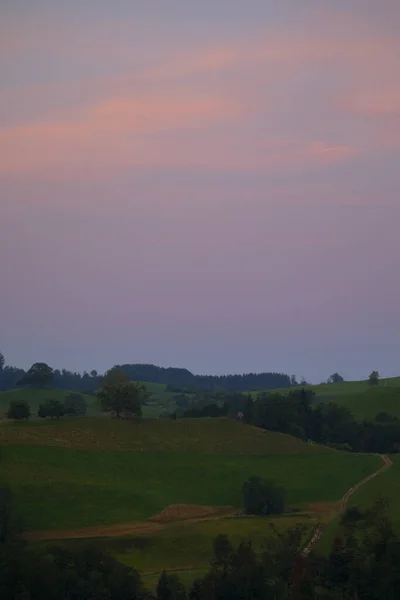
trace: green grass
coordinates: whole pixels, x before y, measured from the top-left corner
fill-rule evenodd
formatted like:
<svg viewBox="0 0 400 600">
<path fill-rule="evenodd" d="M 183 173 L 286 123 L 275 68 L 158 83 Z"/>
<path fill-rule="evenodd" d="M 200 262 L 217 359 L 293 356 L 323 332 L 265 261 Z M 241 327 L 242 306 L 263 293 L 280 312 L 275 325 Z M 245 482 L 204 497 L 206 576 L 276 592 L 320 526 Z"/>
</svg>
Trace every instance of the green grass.
<svg viewBox="0 0 400 600">
<path fill-rule="evenodd" d="M 201 575 L 200 570 L 204 573 L 210 563 L 212 556 L 212 542 L 218 534 L 228 535 L 231 542 L 236 546 L 243 540 L 250 539 L 256 552 L 262 552 L 264 542 L 271 534 L 271 523 L 275 525 L 279 531 L 285 531 L 297 524 L 293 518 L 283 517 L 279 518 L 232 518 L 196 523 L 169 525 L 166 529 L 151 536 L 144 536 L 140 539 L 134 540 L 134 544 L 127 543 L 121 552 L 120 548 L 114 550 L 112 545 L 108 547 L 120 561 L 133 567 L 142 572 L 156 571 L 145 576 L 145 581 L 149 586 L 156 585 L 161 571 L 164 569 L 176 571 L 183 583 L 191 584 L 195 578 Z M 305 528 L 305 534 L 312 530 L 314 523 L 311 519 L 304 519 L 300 522 Z"/>
<path fill-rule="evenodd" d="M 52 399 L 63 402 L 66 396 L 67 396 L 74 392 L 67 390 L 61 390 L 53 388 L 33 389 L 35 388 L 22 388 L 20 389 L 15 389 L 10 391 L 0 392 L 0 417 L 4 417 L 11 401 L 16 400 L 20 401 L 24 400 L 30 405 L 32 418 L 36 417 L 39 405 L 47 400 Z M 81 394 L 86 401 L 89 415 L 97 415 L 100 411 L 100 407 L 97 398 L 89 395 Z"/>
<path fill-rule="evenodd" d="M 316 393 L 316 401 L 333 401 L 348 408 L 353 414 L 356 419 L 373 419 L 379 412 L 385 412 L 400 418 L 400 378 L 391 378 L 389 379 L 382 379 L 378 387 L 371 387 L 367 381 L 344 382 L 335 384 L 321 384 L 307 387 Z M 269 392 L 288 393 L 296 388 L 286 388 L 281 390 L 269 390 Z M 259 392 L 252 392 L 252 397 L 256 398 Z"/>
<path fill-rule="evenodd" d="M 175 421 L 167 419 L 144 420 L 140 422 L 120 420 L 108 418 L 86 418 L 61 419 L 56 421 L 46 420 L 19 423 L 15 422 L 4 422 L 0 424 L 0 445 L 34 445 L 56 446 L 86 450 L 131 450 L 141 452 L 203 452 L 211 454 L 227 453 L 232 454 L 295 454 L 302 453 L 311 454 L 325 452 L 332 453 L 327 449 L 314 444 L 307 444 L 297 438 L 276 432 L 264 431 L 227 419 L 179 419 Z"/>
<path fill-rule="evenodd" d="M 276 455 L 207 454 L 198 452 L 95 452 L 53 447 L 17 446 L 3 446 L 0 450 L 1 471 L 0 483 L 7 485 L 13 490 L 18 511 L 29 529 L 62 529 L 103 524 L 113 524 L 145 519 L 160 512 L 165 506 L 176 503 L 241 507 L 241 485 L 251 475 L 258 475 L 275 481 L 286 489 L 288 505 L 299 507 L 312 502 L 326 502 L 338 500 L 349 487 L 377 468 L 380 463 L 379 457 L 335 452 Z"/>
<path fill-rule="evenodd" d="M 133 537 L 113 538 L 99 538 L 91 541 L 95 546 L 112 554 L 123 563 L 133 567 L 144 574 L 144 581 L 147 587 L 154 590 L 157 584 L 161 571 L 165 569 L 176 573 L 184 584 L 190 586 L 194 579 L 206 573 L 212 557 L 212 542 L 218 534 L 226 534 L 236 547 L 242 540 L 250 539 L 256 552 L 262 552 L 265 540 L 272 534 L 271 525 L 273 524 L 279 531 L 283 532 L 299 524 L 304 527 L 305 539 L 315 524 L 315 520 L 305 517 L 296 516 L 296 518 L 283 516 L 274 518 L 246 517 L 224 518 L 198 522 L 169 523 L 161 530 Z M 75 547 L 87 543 L 87 540 L 61 540 L 61 545 Z M 42 547 L 52 546 L 56 542 L 35 542 Z"/>
<path fill-rule="evenodd" d="M 396 455 L 391 457 L 393 463 L 392 467 L 364 485 L 349 499 L 348 507 L 358 506 L 362 511 L 370 508 L 377 499 L 383 496 L 389 500 L 389 515 L 391 519 L 395 530 L 400 534 L 400 507 L 399 503 L 400 493 L 400 456 Z M 340 526 L 340 518 L 337 518 L 327 526 L 321 539 L 316 546 L 317 552 L 326 553 L 330 551 L 334 537 L 342 533 L 342 529 Z"/>
<path fill-rule="evenodd" d="M 356 419 L 373 419 L 379 412 L 385 412 L 400 418 L 400 388 L 379 386 L 375 388 L 370 388 L 361 393 L 353 395 L 345 395 L 337 397 L 336 402 L 348 408 L 353 414 Z"/>
<path fill-rule="evenodd" d="M 365 392 L 370 389 L 369 381 L 364 380 L 362 381 L 347 381 L 339 383 L 327 384 L 318 384 L 305 387 L 313 390 L 316 394 L 318 398 L 329 399 L 335 399 L 345 395 L 348 396 Z M 400 377 L 381 379 L 380 382 L 379 388 L 389 387 L 400 388 Z M 274 393 L 272 392 L 287 393 L 296 388 L 290 387 L 292 388 L 287 388 L 272 390 L 265 390 Z M 252 394 L 256 396 L 259 392 L 252 392 Z"/>
<path fill-rule="evenodd" d="M 132 566 L 142 572 L 154 571 L 159 572 L 165 569 L 177 569 L 202 568 L 207 567 L 212 556 L 212 542 L 218 534 L 227 534 L 233 544 L 237 545 L 243 540 L 248 539 L 252 540 L 255 551 L 261 552 L 265 539 L 271 535 L 271 523 L 280 531 L 285 531 L 295 526 L 298 521 L 309 531 L 314 526 L 314 520 L 305 517 L 296 519 L 284 516 L 270 518 L 254 517 L 239 517 L 215 519 L 201 522 L 171 523 L 161 530 L 132 538 L 96 539 L 95 544 L 105 547 L 124 563 Z"/>
</svg>

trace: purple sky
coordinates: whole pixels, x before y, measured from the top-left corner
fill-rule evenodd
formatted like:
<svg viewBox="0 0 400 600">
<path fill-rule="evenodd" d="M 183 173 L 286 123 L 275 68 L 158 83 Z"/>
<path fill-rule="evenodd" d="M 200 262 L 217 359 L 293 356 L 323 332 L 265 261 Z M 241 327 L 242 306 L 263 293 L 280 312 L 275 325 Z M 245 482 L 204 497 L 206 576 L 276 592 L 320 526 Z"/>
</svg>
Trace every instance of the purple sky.
<svg viewBox="0 0 400 600">
<path fill-rule="evenodd" d="M 90 0 L 7 0 L 0 5 L 0 345 L 9 363 L 27 367 L 36 360 L 75 370 L 105 369 L 118 362 L 149 362 L 165 366 L 183 366 L 199 374 L 274 370 L 298 374 L 317 383 L 337 370 L 349 379 L 364 378 L 375 368 L 385 376 L 400 375 L 400 0 L 206 0 L 202 2 L 187 0 Z"/>
</svg>

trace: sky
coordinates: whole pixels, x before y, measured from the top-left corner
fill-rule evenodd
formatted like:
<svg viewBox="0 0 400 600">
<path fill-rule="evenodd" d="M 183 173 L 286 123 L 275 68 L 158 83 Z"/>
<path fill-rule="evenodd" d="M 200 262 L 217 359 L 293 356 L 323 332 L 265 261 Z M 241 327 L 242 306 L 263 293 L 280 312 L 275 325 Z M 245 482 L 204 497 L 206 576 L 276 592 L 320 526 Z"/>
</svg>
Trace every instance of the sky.
<svg viewBox="0 0 400 600">
<path fill-rule="evenodd" d="M 0 345 L 8 363 L 26 368 L 38 360 L 73 370 L 104 370 L 117 363 L 136 362 L 189 368 L 194 373 L 286 372 L 318 383 L 337 370 L 347 379 L 365 378 L 375 368 L 384 376 L 400 376 L 400 35 L 400 4 L 398 0 L 172 0 L 2 0 L 0 8 Z"/>
</svg>

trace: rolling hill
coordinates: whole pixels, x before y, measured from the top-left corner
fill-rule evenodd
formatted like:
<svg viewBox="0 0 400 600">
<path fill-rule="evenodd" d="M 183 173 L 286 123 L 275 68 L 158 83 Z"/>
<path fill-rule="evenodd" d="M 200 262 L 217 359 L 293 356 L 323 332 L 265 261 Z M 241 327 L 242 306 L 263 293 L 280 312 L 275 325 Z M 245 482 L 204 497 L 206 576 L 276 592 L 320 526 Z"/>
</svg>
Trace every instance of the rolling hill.
<svg viewBox="0 0 400 600">
<path fill-rule="evenodd" d="M 146 520 L 171 504 L 190 504 L 210 506 L 241 506 L 241 485 L 251 475 L 258 475 L 275 481 L 287 489 L 288 506 L 306 507 L 309 503 L 334 502 L 354 483 L 376 469 L 380 461 L 379 457 L 336 452 L 283 434 L 262 431 L 227 419 L 145 420 L 139 423 L 109 419 L 82 418 L 56 421 L 34 421 L 26 423 L 1 423 L 0 430 L 1 483 L 10 486 L 14 493 L 19 511 L 29 529 L 68 528 Z"/>
<path fill-rule="evenodd" d="M 372 419 L 380 413 L 384 412 L 400 418 L 400 387 L 385 387 L 379 386 L 377 387 L 368 389 L 356 394 L 346 394 L 338 396 L 334 401 L 349 409 L 353 414 L 356 419 Z"/>
<path fill-rule="evenodd" d="M 310 389 L 314 391 L 318 399 L 322 400 L 327 399 L 334 400 L 342 396 L 349 396 L 359 394 L 370 390 L 371 388 L 367 380 L 361 381 L 348 381 L 337 383 L 325 383 L 307 386 L 306 389 Z M 400 377 L 381 379 L 377 389 L 388 388 L 400 388 Z M 285 388 L 273 390 L 264 390 L 270 392 L 287 393 L 296 388 L 291 387 L 289 388 Z M 253 395 L 257 395 L 258 392 L 252 392 Z"/>
</svg>

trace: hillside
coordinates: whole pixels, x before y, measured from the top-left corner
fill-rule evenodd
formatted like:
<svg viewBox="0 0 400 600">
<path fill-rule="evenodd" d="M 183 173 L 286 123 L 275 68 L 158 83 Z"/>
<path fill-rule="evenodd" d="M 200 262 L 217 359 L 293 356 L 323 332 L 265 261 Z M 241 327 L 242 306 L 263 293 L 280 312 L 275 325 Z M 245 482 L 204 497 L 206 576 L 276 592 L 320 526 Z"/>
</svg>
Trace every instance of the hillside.
<svg viewBox="0 0 400 600">
<path fill-rule="evenodd" d="M 30 405 L 32 417 L 36 416 L 40 404 L 50 399 L 59 400 L 57 401 L 63 402 L 66 396 L 72 393 L 71 391 L 52 388 L 34 389 L 36 388 L 18 388 L 13 390 L 0 392 L 0 418 L 5 416 L 11 401 L 16 400 L 24 400 Z M 88 414 L 99 414 L 99 405 L 96 397 L 83 394 L 79 394 L 85 398 L 88 408 Z"/>
<path fill-rule="evenodd" d="M 138 423 L 105 419 L 83 418 L 56 422 L 4 423 L 0 425 L 1 483 L 11 487 L 20 513 L 29 529 L 56 529 L 129 522 L 147 519 L 172 504 L 183 504 L 220 507 L 227 506 L 241 508 L 241 485 L 251 475 L 259 475 L 275 481 L 286 489 L 288 506 L 302 508 L 311 503 L 335 502 L 352 485 L 376 469 L 380 461 L 379 457 L 334 452 L 279 433 L 263 432 L 232 421 L 213 419 L 172 421 L 157 420 Z"/>
<path fill-rule="evenodd" d="M 380 386 L 375 388 L 370 388 L 358 394 L 346 394 L 339 396 L 335 399 L 336 402 L 348 408 L 353 414 L 356 419 L 372 419 L 381 412 L 384 412 L 400 418 L 400 387 L 384 387 Z"/>
<path fill-rule="evenodd" d="M 398 500 L 400 496 L 400 456 L 392 454 L 391 459 L 393 463 L 392 467 L 383 473 L 379 477 L 374 478 L 363 486 L 352 495 L 349 502 L 349 507 L 358 507 L 362 510 L 370 509 L 376 500 L 384 498 L 389 502 L 389 507 L 388 511 L 395 530 L 400 533 L 400 509 Z M 324 532 L 316 547 L 316 551 L 326 554 L 330 551 L 334 538 L 341 535 L 342 531 L 340 524 L 340 519 L 338 517 L 330 523 Z"/>
<path fill-rule="evenodd" d="M 159 419 L 136 422 L 106 418 L 88 418 L 79 418 L 61 419 L 57 421 L 44 420 L 24 423 L 4 422 L 0 427 L 0 446 L 9 445 L 55 446 L 85 450 L 116 450 L 146 452 L 197 452 L 209 454 L 268 455 L 331 453 L 328 449 L 314 444 L 308 444 L 295 437 L 275 432 L 261 430 L 227 419 L 181 419 L 176 421 Z"/>
<path fill-rule="evenodd" d="M 323 400 L 334 400 L 344 395 L 348 396 L 365 392 L 371 389 L 367 380 L 361 381 L 347 381 L 339 383 L 333 383 L 329 384 L 325 383 L 307 386 L 306 389 L 310 389 L 314 391 L 318 399 Z M 380 382 L 379 389 L 386 388 L 400 388 L 400 377 L 381 379 Z M 296 388 L 291 387 L 287 387 L 276 390 L 274 389 L 264 390 L 270 392 L 287 393 Z M 252 392 L 253 395 L 257 395 L 258 392 Z"/>
</svg>

